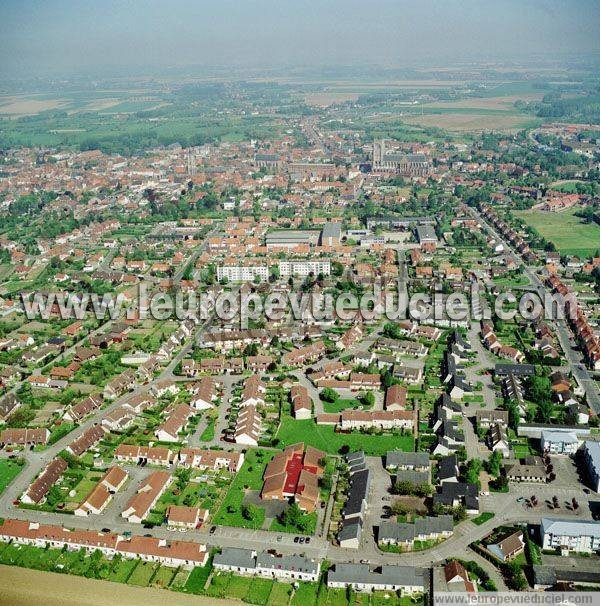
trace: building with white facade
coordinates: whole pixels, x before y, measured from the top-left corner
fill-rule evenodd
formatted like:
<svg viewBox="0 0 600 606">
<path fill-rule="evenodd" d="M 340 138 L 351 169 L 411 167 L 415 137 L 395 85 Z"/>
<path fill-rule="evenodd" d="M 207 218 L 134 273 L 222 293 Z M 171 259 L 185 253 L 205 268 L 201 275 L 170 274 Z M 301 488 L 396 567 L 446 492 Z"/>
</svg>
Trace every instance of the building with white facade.
<svg viewBox="0 0 600 606">
<path fill-rule="evenodd" d="M 331 265 L 330 260 L 323 259 L 325 260 L 281 260 L 279 263 L 279 269 L 281 277 L 296 276 L 305 277 L 311 274 L 315 276 L 322 274 L 327 277 L 331 272 Z"/>
</svg>

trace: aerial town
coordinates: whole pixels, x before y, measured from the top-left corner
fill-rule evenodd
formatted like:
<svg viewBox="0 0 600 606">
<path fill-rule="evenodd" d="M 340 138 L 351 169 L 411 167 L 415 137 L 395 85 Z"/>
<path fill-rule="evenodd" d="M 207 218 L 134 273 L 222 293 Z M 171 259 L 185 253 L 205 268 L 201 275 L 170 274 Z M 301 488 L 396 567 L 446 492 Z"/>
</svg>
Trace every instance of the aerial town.
<svg viewBox="0 0 600 606">
<path fill-rule="evenodd" d="M 41 111 L 0 122 L 0 565 L 147 588 L 161 588 L 169 600 L 178 594 L 231 599 L 262 606 L 429 605 L 436 593 L 537 592 L 600 589 L 600 125 L 573 114 L 559 120 L 540 113 L 518 126 L 466 129 L 416 124 L 429 106 L 504 98 L 494 87 L 507 88 L 513 104 L 523 86 L 487 83 L 474 91 L 449 82 L 450 100 L 437 89 L 417 90 L 383 100 L 375 93 L 346 98 L 321 92 L 293 107 L 280 87 L 241 85 L 202 98 L 202 112 L 212 102 L 237 134 L 192 141 L 162 140 L 85 144 L 51 129 L 51 139 L 14 140 L 16 127 L 90 120 L 86 113 Z M 167 120 L 168 109 L 121 111 L 118 104 L 106 120 L 119 121 L 124 132 L 144 120 Z M 241 112 L 253 122 L 234 125 L 234 115 Z M 180 309 L 162 309 L 171 300 L 183 302 Z"/>
</svg>

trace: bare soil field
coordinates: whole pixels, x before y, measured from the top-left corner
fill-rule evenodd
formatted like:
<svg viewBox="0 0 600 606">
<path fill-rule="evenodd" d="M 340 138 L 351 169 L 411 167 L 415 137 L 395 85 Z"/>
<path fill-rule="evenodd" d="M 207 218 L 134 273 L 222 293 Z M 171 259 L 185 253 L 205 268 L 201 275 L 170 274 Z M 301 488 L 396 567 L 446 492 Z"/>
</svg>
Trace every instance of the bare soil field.
<svg viewBox="0 0 600 606">
<path fill-rule="evenodd" d="M 409 124 L 413 124 L 428 127 L 436 127 L 450 131 L 460 132 L 477 131 L 489 131 L 493 130 L 506 131 L 515 131 L 520 129 L 530 121 L 529 117 L 525 116 L 496 114 L 485 115 L 477 114 L 470 115 L 465 113 L 445 113 L 441 114 L 404 116 L 402 120 Z"/>
<path fill-rule="evenodd" d="M 0 114 L 10 115 L 14 117 L 28 115 L 34 115 L 40 112 L 60 108 L 66 103 L 61 99 L 40 100 L 29 97 L 16 97 L 6 97 L 0 98 Z"/>
<path fill-rule="evenodd" d="M 315 93 L 309 93 L 304 96 L 304 101 L 309 105 L 321 107 L 325 107 L 339 103 L 342 103 L 348 101 L 355 101 L 359 98 L 359 93 L 333 92 L 319 92 Z"/>
<path fill-rule="evenodd" d="M 2 582 L 2 589 L 0 593 L 0 606 L 30 606 L 34 604 L 43 604 L 47 606 L 110 606 L 117 604 L 121 606 L 163 606 L 167 603 L 171 606 L 239 606 L 240 602 L 236 600 L 223 600 L 210 597 L 183 594 L 160 589 L 144 588 L 104 581 L 93 580 L 80 577 L 7 566 L 0 566 L 0 578 Z"/>
<path fill-rule="evenodd" d="M 540 100 L 544 94 L 528 93 L 527 94 L 503 96 L 483 98 L 475 98 L 463 99 L 459 101 L 439 102 L 424 104 L 423 107 L 428 108 L 469 108 L 491 110 L 509 110 L 514 109 L 514 103 L 519 100 L 526 102 Z"/>
</svg>

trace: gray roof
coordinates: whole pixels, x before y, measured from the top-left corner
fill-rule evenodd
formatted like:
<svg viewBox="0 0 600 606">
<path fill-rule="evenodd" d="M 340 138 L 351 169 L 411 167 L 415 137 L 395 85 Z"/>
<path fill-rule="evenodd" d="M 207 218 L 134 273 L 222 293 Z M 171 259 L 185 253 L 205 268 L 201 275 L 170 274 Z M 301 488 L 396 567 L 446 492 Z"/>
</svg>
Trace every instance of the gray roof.
<svg viewBox="0 0 600 606">
<path fill-rule="evenodd" d="M 341 224 L 337 222 L 327 222 L 323 227 L 321 237 L 323 238 L 327 238 L 331 237 L 336 238 L 340 238 L 341 234 Z"/>
<path fill-rule="evenodd" d="M 388 451 L 386 455 L 386 467 L 430 467 L 429 454 L 426 452 L 415 452 L 393 451 Z"/>
<path fill-rule="evenodd" d="M 366 584 L 383 585 L 424 586 L 424 569 L 407 566 L 384 565 L 380 568 L 372 570 L 368 564 L 341 563 L 334 566 L 328 573 L 328 582 L 335 582 L 347 584 L 361 583 Z"/>
<path fill-rule="evenodd" d="M 436 516 L 432 516 L 416 519 L 414 523 L 398 523 L 390 521 L 382 521 L 379 527 L 378 540 L 390 539 L 399 542 L 413 541 L 417 536 L 424 535 L 439 534 L 453 531 L 453 518 L 449 515 Z"/>
<path fill-rule="evenodd" d="M 438 239 L 435 230 L 433 226 L 429 225 L 418 225 L 417 228 L 417 234 L 419 242 L 428 241 L 433 241 L 437 242 Z"/>
<path fill-rule="evenodd" d="M 578 439 L 575 433 L 561 431 L 543 430 L 541 434 L 542 440 L 545 442 L 567 443 L 571 444 L 574 443 L 578 443 Z"/>
<path fill-rule="evenodd" d="M 220 565 L 243 568 L 256 568 L 256 559 L 252 550 L 248 549 L 224 547 L 220 554 L 215 554 L 213 561 L 215 565 Z"/>
<path fill-rule="evenodd" d="M 316 574 L 319 569 L 319 563 L 301 555 L 288 555 L 276 556 L 266 552 L 258 553 L 256 560 L 257 567 L 264 568 L 285 570 Z"/>
<path fill-rule="evenodd" d="M 550 586 L 550 587 L 555 585 L 557 581 L 555 570 L 551 566 L 533 565 L 533 577 L 535 585 Z"/>
<path fill-rule="evenodd" d="M 362 531 L 362 519 L 358 518 L 353 518 L 348 520 L 344 520 L 342 523 L 342 527 L 338 534 L 338 539 L 340 542 L 346 540 L 356 539 L 360 539 Z"/>
<path fill-rule="evenodd" d="M 531 376 L 535 375 L 535 366 L 530 364 L 504 364 L 500 363 L 495 365 L 495 374 L 499 376 L 507 376 L 511 374 L 518 376 Z"/>
<path fill-rule="evenodd" d="M 541 530 L 542 534 L 550 534 L 558 536 L 571 536 L 575 537 L 584 536 L 589 536 L 600 540 L 600 522 L 580 520 L 573 520 L 553 518 L 542 518 L 541 523 Z"/>
</svg>

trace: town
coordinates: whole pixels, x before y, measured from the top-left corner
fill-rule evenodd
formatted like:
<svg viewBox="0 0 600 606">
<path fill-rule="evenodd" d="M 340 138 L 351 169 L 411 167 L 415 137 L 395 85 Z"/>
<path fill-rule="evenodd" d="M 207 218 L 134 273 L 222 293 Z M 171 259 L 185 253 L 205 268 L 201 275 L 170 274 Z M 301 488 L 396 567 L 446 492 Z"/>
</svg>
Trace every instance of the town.
<svg viewBox="0 0 600 606">
<path fill-rule="evenodd" d="M 38 143 L 3 146 L 0 162 L 0 564 L 213 598 L 229 598 L 262 605 L 371 604 L 428 604 L 434 594 L 596 588 L 600 586 L 600 125 L 541 117 L 531 128 L 487 129 L 466 133 L 384 131 L 380 99 L 368 96 L 278 111 L 275 89 L 262 100 L 236 88 L 226 100 L 263 114 L 279 112 L 272 132 L 198 144 L 155 143 L 135 152 Z M 395 303 L 411 293 L 448 300 L 459 294 L 470 309 L 458 319 L 444 306 L 440 312 L 391 318 L 353 308 L 348 315 L 283 308 L 276 317 L 252 316 L 244 325 L 210 305 L 161 318 L 139 302 L 142 287 L 151 299 L 196 295 L 253 297 L 260 302 L 297 293 L 361 298 L 377 289 Z M 75 315 L 56 302 L 43 311 L 38 296 L 52 293 L 81 302 L 84 292 L 106 302 L 99 310 L 89 302 Z M 568 302 L 564 314 L 528 314 L 547 300 Z M 509 292 L 503 317 L 493 313 L 495 303 Z M 418 90 L 410 102 L 432 103 Z M 109 297 L 123 312 L 111 317 Z"/>
</svg>

